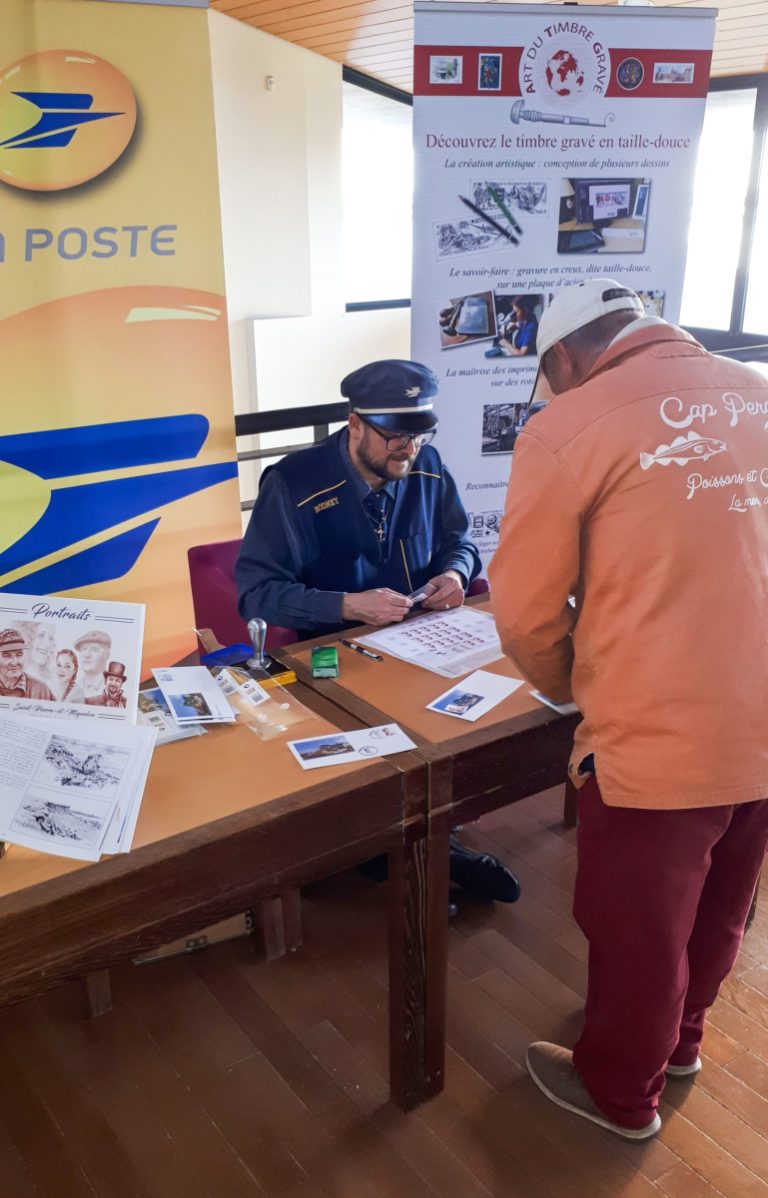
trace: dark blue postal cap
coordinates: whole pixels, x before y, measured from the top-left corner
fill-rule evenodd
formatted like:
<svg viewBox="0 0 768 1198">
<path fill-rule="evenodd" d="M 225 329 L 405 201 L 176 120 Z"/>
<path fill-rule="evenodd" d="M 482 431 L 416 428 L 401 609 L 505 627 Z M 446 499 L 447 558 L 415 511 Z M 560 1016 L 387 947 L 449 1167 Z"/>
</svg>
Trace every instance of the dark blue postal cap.
<svg viewBox="0 0 768 1198">
<path fill-rule="evenodd" d="M 419 363 L 406 360 L 382 360 L 367 364 L 346 376 L 341 383 L 341 394 L 349 400 L 351 410 L 371 423 L 394 432 L 424 432 L 435 427 L 438 421 L 433 409 L 433 398 L 438 392 L 437 378 L 429 368 Z"/>
</svg>

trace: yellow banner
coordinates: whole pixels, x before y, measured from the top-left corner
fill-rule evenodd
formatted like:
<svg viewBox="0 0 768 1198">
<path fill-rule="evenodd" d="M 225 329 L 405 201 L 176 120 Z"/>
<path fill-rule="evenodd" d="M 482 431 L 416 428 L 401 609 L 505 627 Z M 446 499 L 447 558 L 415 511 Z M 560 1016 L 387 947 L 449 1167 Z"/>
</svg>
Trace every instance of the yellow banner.
<svg viewBox="0 0 768 1198">
<path fill-rule="evenodd" d="M 0 0 L 0 281 L 0 406 L 0 590 L 147 603 L 145 661 L 152 666 L 177 660 L 193 646 L 186 552 L 190 546 L 240 535 L 207 18 L 204 10 L 83 0 Z"/>
</svg>

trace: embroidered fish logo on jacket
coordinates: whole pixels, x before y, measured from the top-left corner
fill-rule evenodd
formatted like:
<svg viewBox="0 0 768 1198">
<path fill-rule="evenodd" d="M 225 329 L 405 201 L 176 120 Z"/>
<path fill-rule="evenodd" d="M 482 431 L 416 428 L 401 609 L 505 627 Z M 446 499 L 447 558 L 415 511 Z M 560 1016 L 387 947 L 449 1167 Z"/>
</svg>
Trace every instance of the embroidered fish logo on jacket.
<svg viewBox="0 0 768 1198">
<path fill-rule="evenodd" d="M 639 458 L 641 469 L 647 470 L 655 463 L 665 466 L 673 462 L 679 465 L 684 465 L 693 460 L 706 461 L 711 457 L 726 450 L 726 444 L 718 439 L 701 436 L 692 431 L 685 436 L 679 436 L 668 445 L 659 445 L 654 453 L 641 452 Z"/>
</svg>

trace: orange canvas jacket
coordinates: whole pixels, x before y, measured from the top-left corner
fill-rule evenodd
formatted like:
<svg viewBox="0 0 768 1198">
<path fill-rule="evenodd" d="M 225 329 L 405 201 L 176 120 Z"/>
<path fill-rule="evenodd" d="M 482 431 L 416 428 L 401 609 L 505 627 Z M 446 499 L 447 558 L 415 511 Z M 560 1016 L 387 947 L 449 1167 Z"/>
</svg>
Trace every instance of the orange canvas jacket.
<svg viewBox="0 0 768 1198">
<path fill-rule="evenodd" d="M 750 368 L 709 354 L 683 331 L 669 324 L 645 324 L 622 334 L 604 352 L 585 381 L 533 416 L 517 439 L 499 546 L 489 570 L 493 608 L 502 644 L 536 688 L 559 702 L 573 698 L 582 713 L 569 769 L 578 786 L 578 765 L 592 752 L 603 800 L 611 806 L 674 808 L 732 804 L 768 797 L 768 382 Z"/>
</svg>

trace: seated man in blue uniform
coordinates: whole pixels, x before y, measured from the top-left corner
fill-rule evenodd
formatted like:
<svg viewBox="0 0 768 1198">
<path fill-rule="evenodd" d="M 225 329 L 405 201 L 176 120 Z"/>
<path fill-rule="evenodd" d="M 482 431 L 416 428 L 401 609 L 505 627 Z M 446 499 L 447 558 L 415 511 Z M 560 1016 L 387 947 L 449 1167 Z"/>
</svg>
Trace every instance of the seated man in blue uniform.
<svg viewBox="0 0 768 1198">
<path fill-rule="evenodd" d="M 438 382 L 427 366 L 404 360 L 384 360 L 365 365 L 343 379 L 340 393 L 350 401 L 348 426 L 317 445 L 291 453 L 265 471 L 236 567 L 240 613 L 247 620 L 257 616 L 272 624 L 295 628 L 304 640 L 362 623 L 384 626 L 403 619 L 413 604 L 407 596 L 429 583 L 433 588 L 421 607 L 441 611 L 462 605 L 467 586 L 480 572 L 480 559 L 468 532 L 468 521 L 454 482 L 431 443 L 438 423 L 433 404 Z M 521 893 L 517 879 L 503 863 L 488 854 L 472 853 L 451 838 L 451 879 L 480 898 L 514 902 Z"/>
</svg>

